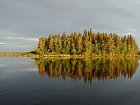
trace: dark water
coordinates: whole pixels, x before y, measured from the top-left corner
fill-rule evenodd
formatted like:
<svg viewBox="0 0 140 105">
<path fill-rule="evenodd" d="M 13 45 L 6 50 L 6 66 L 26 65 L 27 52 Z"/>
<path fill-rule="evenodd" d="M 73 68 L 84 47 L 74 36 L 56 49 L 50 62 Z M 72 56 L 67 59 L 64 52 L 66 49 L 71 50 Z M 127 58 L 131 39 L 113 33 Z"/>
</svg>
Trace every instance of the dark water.
<svg viewBox="0 0 140 105">
<path fill-rule="evenodd" d="M 136 59 L 129 59 L 109 60 L 97 59 L 92 61 L 87 59 L 85 60 L 55 60 L 57 59 L 49 60 L 43 60 L 35 59 L 37 60 L 22 58 L 0 58 L 0 105 L 139 105 L 140 103 L 139 96 L 140 98 L 140 72 L 139 61 Z"/>
</svg>

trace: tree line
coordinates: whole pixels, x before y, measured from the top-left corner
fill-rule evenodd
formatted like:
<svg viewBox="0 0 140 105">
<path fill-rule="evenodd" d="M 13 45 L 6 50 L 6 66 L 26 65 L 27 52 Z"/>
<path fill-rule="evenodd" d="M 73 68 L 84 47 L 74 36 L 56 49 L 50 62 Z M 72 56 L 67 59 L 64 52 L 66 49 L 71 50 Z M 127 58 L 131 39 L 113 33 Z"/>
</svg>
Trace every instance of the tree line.
<svg viewBox="0 0 140 105">
<path fill-rule="evenodd" d="M 82 33 L 73 32 L 69 35 L 65 34 L 67 33 L 65 31 L 62 35 L 60 34 L 56 34 L 58 35 L 51 34 L 46 38 L 43 37 L 39 39 L 38 45 L 36 49 L 35 48 L 36 53 L 43 54 L 55 54 L 53 55 L 60 54 L 68 54 L 87 55 L 125 55 L 137 55 L 139 50 L 135 40 L 133 36 L 131 34 L 129 35 L 125 35 L 121 36 L 115 33 L 101 33 L 99 32 L 95 33 L 94 31 L 93 33 L 91 29 L 89 30 L 84 30 L 84 32 Z"/>
</svg>

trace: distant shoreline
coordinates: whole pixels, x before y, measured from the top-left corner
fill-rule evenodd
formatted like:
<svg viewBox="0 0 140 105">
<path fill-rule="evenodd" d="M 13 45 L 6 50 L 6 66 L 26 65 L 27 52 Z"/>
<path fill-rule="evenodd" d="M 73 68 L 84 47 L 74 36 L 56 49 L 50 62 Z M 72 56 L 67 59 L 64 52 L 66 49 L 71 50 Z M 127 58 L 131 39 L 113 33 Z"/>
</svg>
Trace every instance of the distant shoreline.
<svg viewBox="0 0 140 105">
<path fill-rule="evenodd" d="M 0 52 L 0 57 L 21 57 L 34 58 L 39 58 L 39 55 L 38 54 L 34 54 L 29 52 Z"/>
</svg>

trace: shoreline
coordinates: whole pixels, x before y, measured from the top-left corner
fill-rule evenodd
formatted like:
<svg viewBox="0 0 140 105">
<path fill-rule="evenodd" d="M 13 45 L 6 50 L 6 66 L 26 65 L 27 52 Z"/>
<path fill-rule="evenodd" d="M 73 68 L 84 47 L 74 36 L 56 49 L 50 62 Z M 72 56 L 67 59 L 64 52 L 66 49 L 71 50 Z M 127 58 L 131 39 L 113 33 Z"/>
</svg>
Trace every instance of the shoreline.
<svg viewBox="0 0 140 105">
<path fill-rule="evenodd" d="M 92 55 L 94 54 L 90 55 L 78 55 L 74 54 L 70 55 L 62 54 L 55 55 L 57 54 L 53 55 L 55 54 L 35 54 L 28 52 L 0 52 L 0 57 L 19 57 L 34 58 L 59 58 L 63 59 L 61 58 L 68 59 L 84 59 L 89 58 L 87 59 L 91 58 L 89 59 L 96 58 L 127 58 L 140 57 L 140 55 L 121 55 L 123 54 L 117 55 L 118 54 L 114 55 L 110 55 L 112 56 L 108 55 Z"/>
</svg>

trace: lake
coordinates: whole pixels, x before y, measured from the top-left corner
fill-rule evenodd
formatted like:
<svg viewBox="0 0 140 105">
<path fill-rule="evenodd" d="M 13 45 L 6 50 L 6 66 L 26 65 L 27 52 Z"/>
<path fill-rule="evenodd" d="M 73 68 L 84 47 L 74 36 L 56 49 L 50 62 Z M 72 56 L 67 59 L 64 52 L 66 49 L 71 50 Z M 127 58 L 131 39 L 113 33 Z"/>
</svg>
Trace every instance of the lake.
<svg viewBox="0 0 140 105">
<path fill-rule="evenodd" d="M 110 60 L 102 59 L 92 59 L 94 60 L 86 59 L 77 59 L 73 60 L 63 59 L 33 59 L 10 57 L 1 57 L 0 60 L 0 105 L 139 105 L 140 103 L 139 99 L 140 95 L 140 73 L 139 60 L 135 58 L 131 59 L 108 59 Z"/>
</svg>

